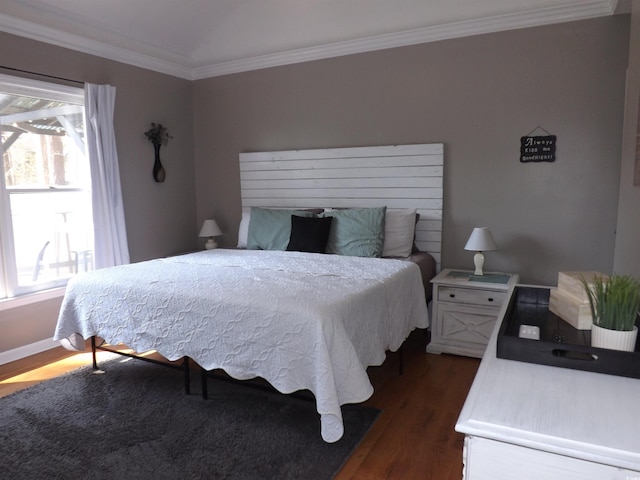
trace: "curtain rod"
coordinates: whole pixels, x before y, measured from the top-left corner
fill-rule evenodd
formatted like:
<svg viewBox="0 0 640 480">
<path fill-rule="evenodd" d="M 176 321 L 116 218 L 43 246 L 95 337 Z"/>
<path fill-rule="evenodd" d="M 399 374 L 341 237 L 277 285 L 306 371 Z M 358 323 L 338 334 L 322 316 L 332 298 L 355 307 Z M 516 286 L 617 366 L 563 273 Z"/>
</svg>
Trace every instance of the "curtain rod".
<svg viewBox="0 0 640 480">
<path fill-rule="evenodd" d="M 0 65 L 0 68 L 17 72 L 29 74 L 52 79 L 60 80 L 73 83 L 84 85 L 86 83 L 81 81 L 50 75 L 40 73 L 26 70 L 19 69 L 2 65 Z"/>
</svg>

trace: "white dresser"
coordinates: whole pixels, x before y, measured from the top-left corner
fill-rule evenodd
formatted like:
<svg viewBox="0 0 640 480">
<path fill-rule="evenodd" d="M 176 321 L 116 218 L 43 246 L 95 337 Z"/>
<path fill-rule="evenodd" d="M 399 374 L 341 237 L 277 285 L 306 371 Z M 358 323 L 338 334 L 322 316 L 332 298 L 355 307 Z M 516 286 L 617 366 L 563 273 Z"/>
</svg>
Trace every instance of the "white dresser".
<svg viewBox="0 0 640 480">
<path fill-rule="evenodd" d="M 506 308 L 505 302 L 455 429 L 465 434 L 464 467 L 464 480 L 640 480 L 640 379 L 635 379 L 501 359 L 496 357 L 496 336 Z"/>
</svg>

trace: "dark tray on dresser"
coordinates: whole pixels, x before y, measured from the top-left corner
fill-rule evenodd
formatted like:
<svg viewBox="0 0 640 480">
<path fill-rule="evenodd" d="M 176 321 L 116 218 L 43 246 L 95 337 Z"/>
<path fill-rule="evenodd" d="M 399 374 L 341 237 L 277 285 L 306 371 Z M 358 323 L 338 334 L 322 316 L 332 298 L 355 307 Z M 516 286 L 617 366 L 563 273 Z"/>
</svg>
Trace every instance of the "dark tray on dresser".
<svg viewBox="0 0 640 480">
<path fill-rule="evenodd" d="M 549 298 L 550 288 L 544 287 L 516 286 L 499 329 L 497 340 L 497 357 L 507 359 L 552 366 L 636 378 L 640 378 L 640 334 L 634 352 L 627 352 L 591 347 L 591 330 L 578 330 L 549 310 Z M 540 340 L 523 339 L 518 337 L 520 325 L 531 325 L 540 327 Z"/>
</svg>

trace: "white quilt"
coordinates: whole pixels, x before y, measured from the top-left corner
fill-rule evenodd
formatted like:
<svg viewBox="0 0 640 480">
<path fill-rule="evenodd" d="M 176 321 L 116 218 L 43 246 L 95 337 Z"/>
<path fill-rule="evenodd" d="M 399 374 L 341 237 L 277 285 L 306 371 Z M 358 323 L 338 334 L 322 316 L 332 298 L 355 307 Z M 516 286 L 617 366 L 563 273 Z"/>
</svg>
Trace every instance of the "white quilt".
<svg viewBox="0 0 640 480">
<path fill-rule="evenodd" d="M 112 344 L 122 343 L 139 352 L 154 349 L 171 361 L 187 356 L 209 371 L 219 367 L 238 380 L 261 376 L 283 394 L 307 388 L 315 395 L 317 410 L 321 417 L 321 435 L 326 442 L 335 442 L 343 436 L 341 404 L 362 402 L 372 395 L 373 389 L 366 372 L 368 366 L 382 364 L 386 350 L 396 351 L 415 327 L 426 328 L 429 322 L 420 270 L 414 263 L 402 261 L 293 252 L 219 249 L 99 270 L 76 276 L 69 282 L 53 339 L 62 340 L 76 333 L 86 339 L 96 334 Z"/>
</svg>

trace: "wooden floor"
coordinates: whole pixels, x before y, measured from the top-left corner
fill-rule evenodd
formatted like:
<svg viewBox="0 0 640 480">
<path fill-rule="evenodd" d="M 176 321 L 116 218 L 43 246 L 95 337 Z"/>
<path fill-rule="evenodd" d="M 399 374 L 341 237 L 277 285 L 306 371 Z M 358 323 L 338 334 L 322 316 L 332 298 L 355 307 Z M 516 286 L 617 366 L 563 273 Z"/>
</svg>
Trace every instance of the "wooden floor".
<svg viewBox="0 0 640 480">
<path fill-rule="evenodd" d="M 427 336 L 416 330 L 407 341 L 404 350 L 404 375 L 398 375 L 398 353 L 390 353 L 384 365 L 370 368 L 369 373 L 376 392 L 365 404 L 381 409 L 382 413 L 361 443 L 336 477 L 336 480 L 388 479 L 461 480 L 463 436 L 454 431 L 454 426 L 479 365 L 478 359 L 446 355 L 425 354 Z M 91 353 L 74 354 L 59 348 L 15 362 L 0 366 L 0 397 L 90 363 Z"/>
</svg>

